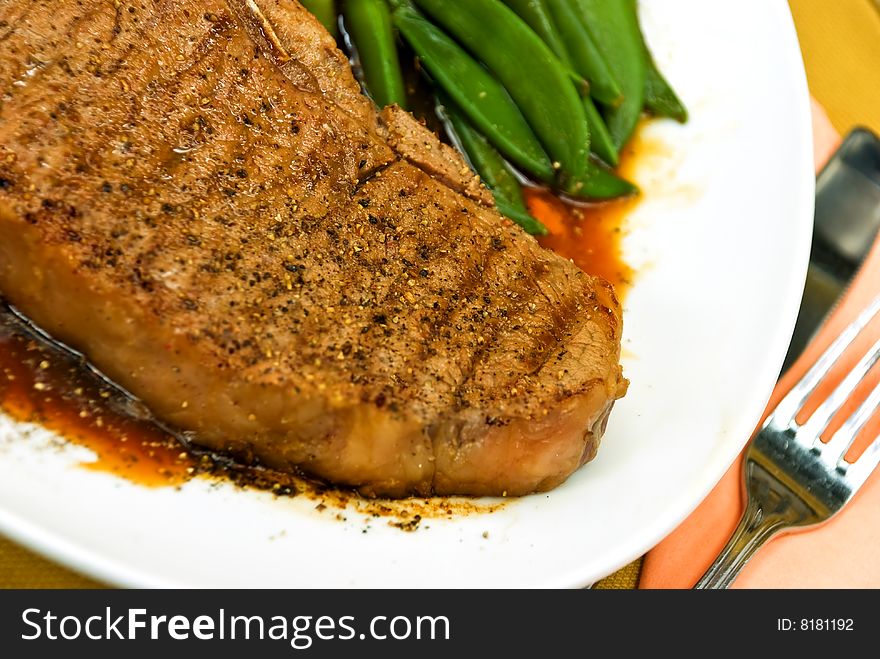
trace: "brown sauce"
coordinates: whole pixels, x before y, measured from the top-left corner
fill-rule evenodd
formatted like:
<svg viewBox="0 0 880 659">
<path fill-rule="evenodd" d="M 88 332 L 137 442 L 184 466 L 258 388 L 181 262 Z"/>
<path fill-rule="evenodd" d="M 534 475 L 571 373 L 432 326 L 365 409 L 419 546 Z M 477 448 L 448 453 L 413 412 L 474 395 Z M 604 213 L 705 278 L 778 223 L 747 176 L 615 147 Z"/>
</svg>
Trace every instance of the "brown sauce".
<svg viewBox="0 0 880 659">
<path fill-rule="evenodd" d="M 149 421 L 137 418 L 124 410 L 125 403 L 114 388 L 88 369 L 81 360 L 46 341 L 4 305 L 0 309 L 0 408 L 10 416 L 19 421 L 39 424 L 94 452 L 98 459 L 94 462 L 84 463 L 83 467 L 109 472 L 148 486 L 174 485 L 185 481 L 195 472 L 195 461 L 182 448 L 178 440 Z"/>
<path fill-rule="evenodd" d="M 84 468 L 111 473 L 143 486 L 156 487 L 178 486 L 197 476 L 231 481 L 240 486 L 267 490 L 279 496 L 306 495 L 316 500 L 315 510 L 343 517 L 342 509 L 352 509 L 372 517 L 390 517 L 388 523 L 408 532 L 417 529 L 423 520 L 480 512 L 493 512 L 504 505 L 463 498 L 410 499 L 398 501 L 364 499 L 356 493 L 322 484 L 301 476 L 271 471 L 258 466 L 246 466 L 188 444 L 185 438 L 161 427 L 139 404 L 88 367 L 82 357 L 49 340 L 0 300 L 0 409 L 16 421 L 36 423 L 95 453 L 95 460 L 83 463 Z M 525 196 L 531 211 L 550 229 L 551 235 L 540 239 L 541 244 L 568 258 L 587 272 L 602 276 L 614 284 L 620 295 L 624 294 L 634 275 L 623 259 L 622 248 L 626 217 L 640 198 L 590 205 L 564 201 L 546 190 L 528 189 Z M 622 156 L 620 174 L 634 180 L 635 155 L 643 152 L 637 136 Z"/>
<path fill-rule="evenodd" d="M 584 271 L 604 278 L 614 285 L 618 297 L 623 298 L 632 282 L 634 273 L 624 259 L 622 242 L 626 235 L 626 218 L 640 202 L 640 196 L 594 204 L 566 200 L 543 188 L 531 188 L 526 191 L 526 199 L 530 212 L 548 228 L 550 235 L 539 238 L 540 244 L 571 260 Z M 637 182 L 637 166 L 650 146 L 637 132 L 621 153 L 621 161 L 616 171 L 624 178 Z"/>
</svg>

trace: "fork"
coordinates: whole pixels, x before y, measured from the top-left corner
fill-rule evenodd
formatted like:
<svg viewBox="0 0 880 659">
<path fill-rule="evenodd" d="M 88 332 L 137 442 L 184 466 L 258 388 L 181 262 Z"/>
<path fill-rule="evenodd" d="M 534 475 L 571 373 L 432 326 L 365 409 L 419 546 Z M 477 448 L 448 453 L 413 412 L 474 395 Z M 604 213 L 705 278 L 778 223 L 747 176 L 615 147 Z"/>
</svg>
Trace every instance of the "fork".
<svg viewBox="0 0 880 659">
<path fill-rule="evenodd" d="M 745 512 L 731 538 L 708 570 L 694 586 L 698 589 L 726 589 L 761 546 L 776 535 L 824 523 L 835 515 L 851 500 L 880 462 L 880 437 L 875 438 L 859 458 L 850 463 L 844 457 L 855 439 L 880 405 L 880 384 L 825 444 L 820 437 L 841 407 L 880 358 L 880 339 L 876 342 L 809 418 L 801 425 L 795 420 L 803 406 L 855 339 L 880 311 L 879 296 L 836 339 L 816 363 L 772 411 L 749 445 L 745 456 L 743 472 L 746 500 Z"/>
</svg>

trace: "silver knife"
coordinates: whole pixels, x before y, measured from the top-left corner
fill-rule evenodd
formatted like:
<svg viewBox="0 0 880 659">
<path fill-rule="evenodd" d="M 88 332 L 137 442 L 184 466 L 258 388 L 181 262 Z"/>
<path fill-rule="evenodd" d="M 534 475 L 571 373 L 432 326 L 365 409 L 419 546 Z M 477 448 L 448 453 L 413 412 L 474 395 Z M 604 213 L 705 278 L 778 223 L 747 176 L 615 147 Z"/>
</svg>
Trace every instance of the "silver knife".
<svg viewBox="0 0 880 659">
<path fill-rule="evenodd" d="M 849 285 L 876 240 L 880 226 L 880 139 L 867 129 L 857 128 L 850 133 L 817 178 L 816 207 L 813 240 L 807 279 L 797 322 L 782 370 L 783 374 L 802 352 Z"/>
</svg>

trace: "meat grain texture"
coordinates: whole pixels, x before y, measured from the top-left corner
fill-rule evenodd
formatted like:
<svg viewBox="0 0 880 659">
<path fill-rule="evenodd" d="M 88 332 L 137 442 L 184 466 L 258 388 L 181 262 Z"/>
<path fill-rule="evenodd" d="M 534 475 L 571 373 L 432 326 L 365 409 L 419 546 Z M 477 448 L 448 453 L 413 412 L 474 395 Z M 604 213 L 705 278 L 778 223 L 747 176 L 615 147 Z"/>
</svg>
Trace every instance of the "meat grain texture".
<svg viewBox="0 0 880 659">
<path fill-rule="evenodd" d="M 611 406 L 627 387 L 619 365 L 621 310 L 610 285 L 547 251 L 491 207 L 491 198 L 454 152 L 396 107 L 378 113 L 361 91 L 330 35 L 296 2 L 281 0 L 154 0 L 91 2 L 68 0 L 0 1 L 0 293 L 53 336 L 85 354 L 105 374 L 145 402 L 161 420 L 191 434 L 200 445 L 284 470 L 297 470 L 377 496 L 444 494 L 517 495 L 553 488 L 594 455 Z"/>
</svg>

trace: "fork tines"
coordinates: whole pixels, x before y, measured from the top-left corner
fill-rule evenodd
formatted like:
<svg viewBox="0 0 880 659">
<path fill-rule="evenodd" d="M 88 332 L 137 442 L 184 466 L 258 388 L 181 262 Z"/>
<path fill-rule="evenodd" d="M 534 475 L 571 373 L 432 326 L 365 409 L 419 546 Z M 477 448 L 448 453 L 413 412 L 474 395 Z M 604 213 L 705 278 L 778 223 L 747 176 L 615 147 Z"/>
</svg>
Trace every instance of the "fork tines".
<svg viewBox="0 0 880 659">
<path fill-rule="evenodd" d="M 827 428 L 833 418 L 880 359 L 880 339 L 876 342 L 819 406 L 804 424 L 797 424 L 796 417 L 808 400 L 860 334 L 880 312 L 880 297 L 877 297 L 840 335 L 778 405 L 768 418 L 765 427 L 787 428 L 792 432 L 795 440 L 809 447 L 827 465 L 845 474 L 853 489 L 858 489 L 880 462 L 880 437 L 874 439 L 859 459 L 850 464 L 844 457 L 856 438 L 880 405 L 880 384 L 878 384 L 858 408 L 834 434 L 827 444 L 822 442 L 820 436 Z"/>
</svg>

